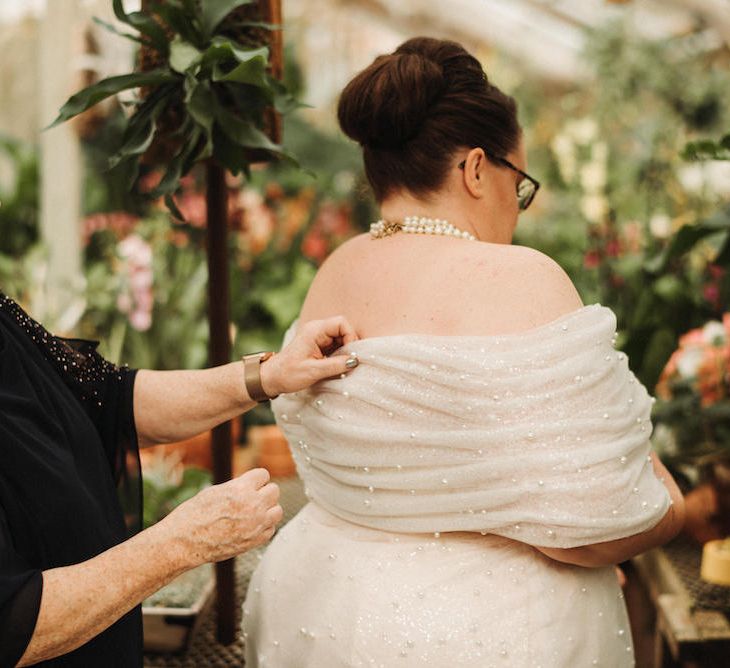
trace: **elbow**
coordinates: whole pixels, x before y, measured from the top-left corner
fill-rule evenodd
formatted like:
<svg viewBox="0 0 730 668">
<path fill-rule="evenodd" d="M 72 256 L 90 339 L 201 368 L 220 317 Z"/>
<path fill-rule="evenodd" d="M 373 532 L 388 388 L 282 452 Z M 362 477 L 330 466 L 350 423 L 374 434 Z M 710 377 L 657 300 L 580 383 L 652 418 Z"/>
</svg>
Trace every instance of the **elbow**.
<svg viewBox="0 0 730 668">
<path fill-rule="evenodd" d="M 546 556 L 556 561 L 566 564 L 588 568 L 598 568 L 613 564 L 615 562 L 602 558 L 602 554 L 591 545 L 569 548 L 552 548 L 536 547 L 536 549 Z"/>
<path fill-rule="evenodd" d="M 686 510 L 683 496 L 681 494 L 672 498 L 672 502 L 667 513 L 669 520 L 667 524 L 667 531 L 665 537 L 664 543 L 671 541 L 681 532 L 684 527 L 686 519 Z"/>
</svg>

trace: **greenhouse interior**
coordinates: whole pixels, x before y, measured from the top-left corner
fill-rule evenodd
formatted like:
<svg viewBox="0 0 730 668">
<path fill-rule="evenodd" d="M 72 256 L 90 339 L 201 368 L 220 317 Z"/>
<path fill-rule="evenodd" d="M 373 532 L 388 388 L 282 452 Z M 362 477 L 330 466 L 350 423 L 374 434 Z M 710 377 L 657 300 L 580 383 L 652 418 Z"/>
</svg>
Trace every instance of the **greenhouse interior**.
<svg viewBox="0 0 730 668">
<path fill-rule="evenodd" d="M 253 668 L 632 666 L 730 667 L 730 2 L 714 0 L 0 0 L 0 463 L 0 666 L 246 666 Z"/>
</svg>

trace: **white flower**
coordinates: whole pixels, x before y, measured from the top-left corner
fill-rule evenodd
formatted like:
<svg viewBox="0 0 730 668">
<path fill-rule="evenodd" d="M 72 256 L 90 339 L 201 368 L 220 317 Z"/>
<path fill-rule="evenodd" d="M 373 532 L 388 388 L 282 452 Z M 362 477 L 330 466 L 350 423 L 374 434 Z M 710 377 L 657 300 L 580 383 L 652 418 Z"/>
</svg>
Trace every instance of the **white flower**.
<svg viewBox="0 0 730 668">
<path fill-rule="evenodd" d="M 708 161 L 706 162 L 687 165 L 678 170 L 678 178 L 685 190 L 693 194 L 702 194 L 706 189 L 715 194 L 726 196 L 730 194 L 730 163 L 722 161 Z"/>
<path fill-rule="evenodd" d="M 708 186 L 713 192 L 723 196 L 730 196 L 730 162 L 726 161 L 710 161 L 705 163 L 705 172 L 706 182 Z"/>
<path fill-rule="evenodd" d="M 605 164 L 597 161 L 593 161 L 583 166 L 580 171 L 580 178 L 582 187 L 589 193 L 598 193 L 605 187 L 607 177 Z"/>
<path fill-rule="evenodd" d="M 578 144 L 587 145 L 597 136 L 598 128 L 596 121 L 594 119 L 586 117 L 586 118 L 576 120 L 569 122 L 566 126 L 566 130 L 570 135 Z"/>
<path fill-rule="evenodd" d="M 603 195 L 595 194 L 590 194 L 582 197 L 580 203 L 581 211 L 587 220 L 594 223 L 599 223 L 604 219 L 608 212 L 608 201 Z"/>
<path fill-rule="evenodd" d="M 649 219 L 649 228 L 653 236 L 658 239 L 666 239 L 672 234 L 672 226 L 670 217 L 663 213 L 656 213 Z"/>
<path fill-rule="evenodd" d="M 704 341 L 709 344 L 721 344 L 725 342 L 726 332 L 724 325 L 718 321 L 709 321 L 702 327 L 702 333 Z"/>
<path fill-rule="evenodd" d="M 703 357 L 703 353 L 701 347 L 693 346 L 686 349 L 684 353 L 680 357 L 677 363 L 677 370 L 681 378 L 687 380 L 695 378 Z"/>
<path fill-rule="evenodd" d="M 675 455 L 679 453 L 674 430 L 668 426 L 660 423 L 654 429 L 651 440 L 655 450 L 661 455 Z"/>
<path fill-rule="evenodd" d="M 702 164 L 690 164 L 679 169 L 677 176 L 684 189 L 690 193 L 699 194 L 703 189 L 705 181 Z"/>
<path fill-rule="evenodd" d="M 565 134 L 557 134 L 552 141 L 551 147 L 556 157 L 561 175 L 563 179 L 566 183 L 572 181 L 575 175 L 576 166 L 575 145 L 569 136 Z"/>
<path fill-rule="evenodd" d="M 256 189 L 248 187 L 241 190 L 239 197 L 239 204 L 245 209 L 254 209 L 263 205 L 263 197 Z"/>
<path fill-rule="evenodd" d="M 151 247 L 143 238 L 138 235 L 133 233 L 124 238 L 118 245 L 118 252 L 121 258 L 128 260 L 129 264 L 141 267 L 145 267 L 150 265 L 152 261 L 152 251 Z"/>
<path fill-rule="evenodd" d="M 333 180 L 333 184 L 337 192 L 341 194 L 346 194 L 352 191 L 356 183 L 356 179 L 354 173 L 349 170 L 340 170 L 335 176 Z"/>
</svg>

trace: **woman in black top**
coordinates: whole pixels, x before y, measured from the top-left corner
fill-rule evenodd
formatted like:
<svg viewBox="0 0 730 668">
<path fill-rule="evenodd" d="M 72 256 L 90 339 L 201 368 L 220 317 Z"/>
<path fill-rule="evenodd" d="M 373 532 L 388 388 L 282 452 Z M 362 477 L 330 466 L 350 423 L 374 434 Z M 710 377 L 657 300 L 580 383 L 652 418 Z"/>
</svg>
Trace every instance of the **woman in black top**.
<svg viewBox="0 0 730 668">
<path fill-rule="evenodd" d="M 200 433 L 255 406 L 243 381 L 242 362 L 199 371 L 137 371 L 112 365 L 96 354 L 93 343 L 55 338 L 25 314 L 19 306 L 0 292 L 0 666 L 41 664 L 48 666 L 140 666 L 142 662 L 141 601 L 179 574 L 202 563 L 230 558 L 268 540 L 281 516 L 276 485 L 269 482 L 268 472 L 257 469 L 229 482 L 206 489 L 152 527 L 128 538 L 138 521 L 141 501 L 138 446 L 179 440 Z M 334 318 L 312 323 L 281 353 L 261 364 L 261 385 L 268 396 L 300 390 L 323 378 L 343 373 L 357 363 L 351 358 L 325 354 L 357 337 L 343 318 Z"/>
</svg>

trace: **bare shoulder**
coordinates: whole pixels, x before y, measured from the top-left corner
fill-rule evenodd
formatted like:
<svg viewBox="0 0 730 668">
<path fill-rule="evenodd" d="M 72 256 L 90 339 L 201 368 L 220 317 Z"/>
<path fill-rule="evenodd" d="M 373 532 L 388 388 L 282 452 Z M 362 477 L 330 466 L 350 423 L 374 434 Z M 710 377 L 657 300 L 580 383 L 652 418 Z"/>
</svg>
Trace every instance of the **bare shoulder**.
<svg viewBox="0 0 730 668">
<path fill-rule="evenodd" d="M 493 244 L 474 244 L 470 251 L 470 261 L 461 265 L 462 270 L 473 272 L 471 282 L 476 278 L 479 282 L 479 289 L 475 291 L 476 298 L 493 305 L 498 312 L 512 313 L 510 328 L 525 328 L 546 323 L 581 307 L 583 303 L 572 281 L 560 265 L 546 254 L 525 246 Z"/>
<path fill-rule="evenodd" d="M 349 282 L 343 280 L 348 273 L 348 268 L 358 265 L 362 262 L 367 246 L 371 240 L 369 234 L 360 234 L 348 240 L 342 244 L 330 254 L 319 268 L 310 288 L 301 310 L 301 322 L 341 314 L 348 300 Z"/>
</svg>

